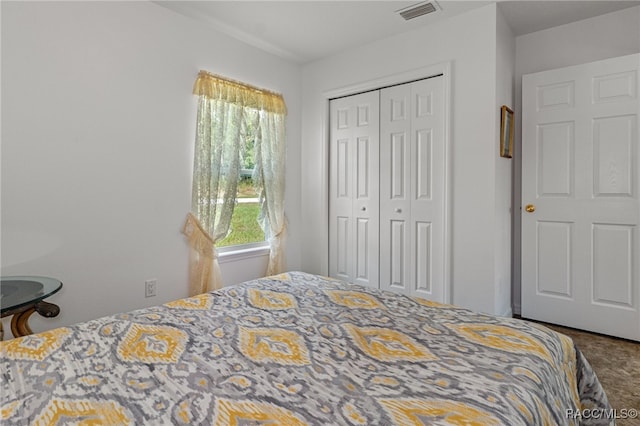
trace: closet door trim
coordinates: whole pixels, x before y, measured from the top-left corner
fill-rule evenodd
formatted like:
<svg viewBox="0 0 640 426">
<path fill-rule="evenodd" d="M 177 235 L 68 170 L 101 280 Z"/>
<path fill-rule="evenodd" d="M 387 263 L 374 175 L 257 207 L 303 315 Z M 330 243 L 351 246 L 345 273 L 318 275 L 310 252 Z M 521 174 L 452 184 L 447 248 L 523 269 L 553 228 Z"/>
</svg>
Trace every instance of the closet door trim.
<svg viewBox="0 0 640 426">
<path fill-rule="evenodd" d="M 451 89 L 452 81 L 451 77 L 452 63 L 448 61 L 429 66 L 378 78 L 326 91 L 322 95 L 324 101 L 323 116 L 323 160 L 321 188 L 326 208 L 324 216 L 323 248 L 324 258 L 322 259 L 323 273 L 328 275 L 329 251 L 329 146 L 330 123 L 329 118 L 329 101 L 333 99 L 379 89 L 386 87 L 442 75 L 444 88 L 444 109 L 445 113 L 444 124 L 445 164 L 445 186 L 444 214 L 445 220 L 444 281 L 444 303 L 452 303 L 452 285 L 451 281 L 452 273 L 452 207 L 452 150 L 450 137 L 451 133 L 451 114 L 452 108 Z"/>
</svg>

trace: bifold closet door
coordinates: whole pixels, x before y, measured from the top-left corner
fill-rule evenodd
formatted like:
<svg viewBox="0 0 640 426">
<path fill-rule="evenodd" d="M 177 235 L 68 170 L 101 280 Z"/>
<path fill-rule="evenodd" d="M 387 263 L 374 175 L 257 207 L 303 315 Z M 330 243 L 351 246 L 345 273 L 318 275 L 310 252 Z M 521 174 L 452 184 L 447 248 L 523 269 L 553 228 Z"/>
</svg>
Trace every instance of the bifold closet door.
<svg viewBox="0 0 640 426">
<path fill-rule="evenodd" d="M 445 193 L 446 151 L 444 133 L 444 79 L 440 76 L 380 90 L 380 103 L 381 116 L 380 133 L 380 288 L 437 301 L 445 301 Z"/>
<path fill-rule="evenodd" d="M 379 193 L 379 91 L 374 91 L 330 101 L 330 179 L 329 202 L 329 270 L 330 276 L 358 284 L 378 288 L 379 269 L 378 265 Z"/>
</svg>

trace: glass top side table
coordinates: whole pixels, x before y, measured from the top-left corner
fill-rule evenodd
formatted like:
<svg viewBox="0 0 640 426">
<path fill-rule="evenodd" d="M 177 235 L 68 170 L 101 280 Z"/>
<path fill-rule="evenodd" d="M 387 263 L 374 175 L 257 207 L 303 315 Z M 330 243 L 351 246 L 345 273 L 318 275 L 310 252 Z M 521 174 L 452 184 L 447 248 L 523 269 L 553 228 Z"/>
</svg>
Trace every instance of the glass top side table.
<svg viewBox="0 0 640 426">
<path fill-rule="evenodd" d="M 44 302 L 44 299 L 54 294 L 60 290 L 62 286 L 62 282 L 53 278 L 36 276 L 9 276 L 0 278 L 0 317 L 4 317 L 12 315 L 11 324 L 11 329 L 14 337 L 21 337 L 32 333 L 27 321 L 33 312 L 37 312 L 44 317 L 54 317 L 58 315 L 60 311 L 59 307 L 53 303 Z M 4 334 L 1 321 L 0 324 L 0 340 L 2 340 Z"/>
</svg>

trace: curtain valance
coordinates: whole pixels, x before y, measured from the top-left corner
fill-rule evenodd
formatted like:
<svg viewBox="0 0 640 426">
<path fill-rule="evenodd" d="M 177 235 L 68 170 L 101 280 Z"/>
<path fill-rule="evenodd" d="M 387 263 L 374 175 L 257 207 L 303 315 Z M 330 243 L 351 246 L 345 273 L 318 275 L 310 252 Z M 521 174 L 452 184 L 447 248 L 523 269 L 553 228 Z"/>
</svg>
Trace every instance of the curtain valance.
<svg viewBox="0 0 640 426">
<path fill-rule="evenodd" d="M 211 99 L 217 99 L 247 107 L 262 110 L 273 113 L 286 115 L 287 111 L 283 96 L 277 93 L 262 89 L 212 74 L 206 71 L 200 71 L 193 87 L 193 94 L 200 96 L 204 96 Z"/>
</svg>

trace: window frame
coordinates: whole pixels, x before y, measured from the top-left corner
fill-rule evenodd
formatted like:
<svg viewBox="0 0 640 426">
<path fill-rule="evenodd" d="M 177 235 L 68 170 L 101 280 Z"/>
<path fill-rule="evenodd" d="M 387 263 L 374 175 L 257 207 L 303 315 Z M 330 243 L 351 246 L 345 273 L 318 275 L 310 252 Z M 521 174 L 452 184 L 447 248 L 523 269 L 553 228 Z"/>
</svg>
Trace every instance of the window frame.
<svg viewBox="0 0 640 426">
<path fill-rule="evenodd" d="M 255 257 L 268 256 L 270 252 L 270 245 L 269 241 L 265 239 L 264 241 L 251 243 L 228 246 L 216 248 L 219 262 L 222 263 Z"/>
</svg>

